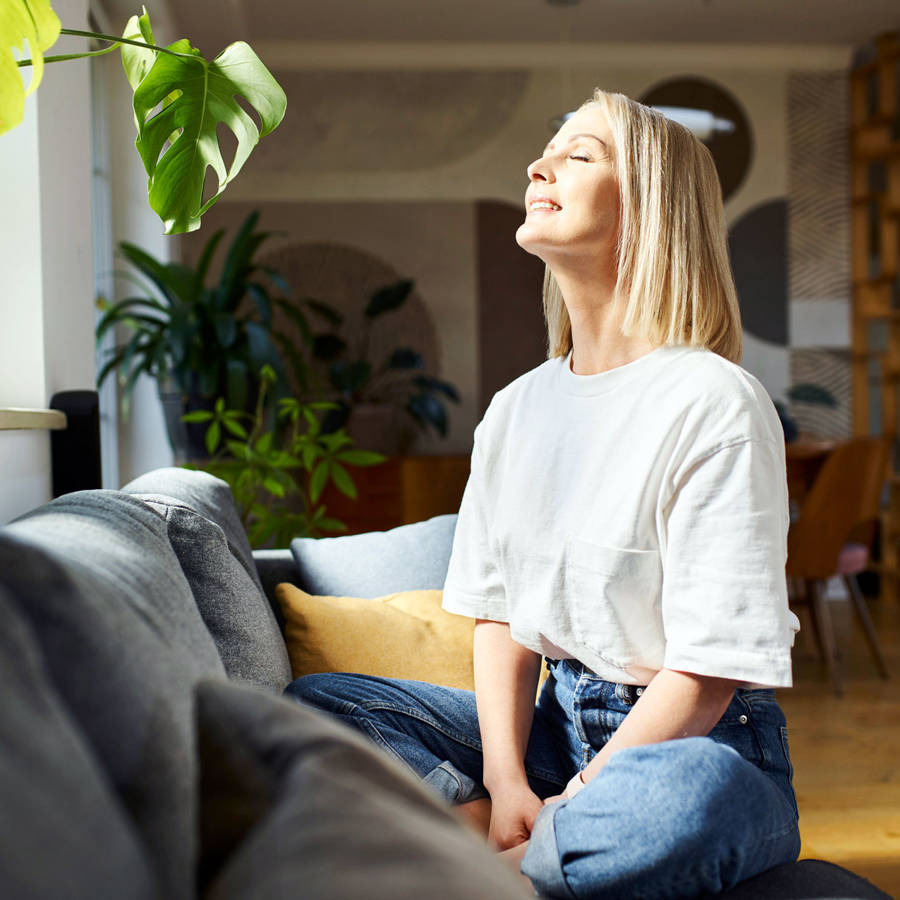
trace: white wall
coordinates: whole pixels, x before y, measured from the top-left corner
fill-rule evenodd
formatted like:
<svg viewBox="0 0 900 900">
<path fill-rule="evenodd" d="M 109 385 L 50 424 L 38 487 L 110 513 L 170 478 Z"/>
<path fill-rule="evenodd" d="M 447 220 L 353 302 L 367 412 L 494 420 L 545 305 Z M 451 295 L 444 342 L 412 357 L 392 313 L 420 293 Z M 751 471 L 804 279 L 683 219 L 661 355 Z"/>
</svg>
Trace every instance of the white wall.
<svg viewBox="0 0 900 900">
<path fill-rule="evenodd" d="M 95 347 L 94 211 L 92 207 L 92 103 L 90 63 L 85 59 L 47 65 L 38 91 L 27 98 L 25 122 L 0 138 L 0 270 L 3 274 L 0 309 L 0 406 L 45 408 L 57 391 L 95 388 Z M 135 149 L 130 90 L 117 53 L 99 59 L 107 70 L 109 172 L 99 174 L 109 182 L 110 209 L 96 211 L 113 219 L 105 231 L 110 241 L 132 240 L 165 260 L 173 240 L 162 237 L 162 224 L 147 206 L 146 177 Z M 0 432 L 0 524 L 51 499 L 49 432 Z M 122 427 L 119 449 L 119 482 L 171 460 L 154 384 L 141 385 L 136 395 L 134 416 Z M 65 27 L 88 30 L 89 0 L 54 0 L 54 8 Z M 84 39 L 62 37 L 51 53 L 78 52 L 87 49 Z M 108 23 L 117 32 L 125 24 Z M 167 35 L 156 28 L 162 43 Z"/>
<path fill-rule="evenodd" d="M 46 407 L 53 393 L 62 390 L 92 388 L 94 377 L 92 316 L 93 278 L 91 255 L 90 150 L 90 91 L 87 67 L 76 62 L 47 65 L 41 87 L 27 99 L 25 123 L 0 138 L 0 208 L 4 212 L 0 235 L 0 268 L 4 281 L 0 304 L 0 406 Z M 50 498 L 49 433 L 39 432 L 0 432 L 0 521 L 4 522 Z M 87 0 L 56 0 L 54 7 L 67 28 L 87 28 Z M 77 40 L 62 39 L 53 52 L 80 49 Z"/>
<path fill-rule="evenodd" d="M 130 267 L 117 255 L 118 242 L 127 241 L 135 244 L 162 261 L 170 260 L 177 240 L 164 235 L 162 222 L 149 207 L 147 197 L 147 177 L 134 143 L 136 134 L 133 118 L 131 89 L 125 77 L 118 54 L 111 54 L 97 61 L 103 63 L 108 107 L 107 111 L 110 173 L 109 187 L 112 207 L 111 232 L 116 253 L 114 265 L 116 271 L 129 271 Z M 119 417 L 118 440 L 118 478 L 121 485 L 151 469 L 172 464 L 172 452 L 167 439 L 162 411 L 154 381 L 142 375 L 133 395 L 128 417 Z M 114 282 L 116 300 L 135 295 L 134 284 L 117 277 Z M 155 29 L 154 36 L 161 44 L 167 40 Z M 117 335 L 119 340 L 127 339 L 127 331 Z"/>
</svg>

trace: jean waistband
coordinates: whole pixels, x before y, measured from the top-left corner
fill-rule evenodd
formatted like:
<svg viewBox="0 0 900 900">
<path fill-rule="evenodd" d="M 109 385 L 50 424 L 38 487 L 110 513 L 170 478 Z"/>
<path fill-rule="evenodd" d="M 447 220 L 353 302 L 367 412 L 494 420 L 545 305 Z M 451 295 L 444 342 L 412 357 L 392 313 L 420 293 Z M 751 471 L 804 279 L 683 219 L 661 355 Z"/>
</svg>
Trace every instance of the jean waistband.
<svg viewBox="0 0 900 900">
<path fill-rule="evenodd" d="M 551 669 L 556 665 L 562 665 L 578 676 L 587 676 L 595 680 L 598 686 L 602 684 L 607 690 L 614 693 L 621 700 L 633 705 L 643 693 L 646 685 L 635 685 L 609 681 L 604 679 L 588 666 L 573 658 L 557 660 L 547 658 L 547 662 Z"/>
</svg>

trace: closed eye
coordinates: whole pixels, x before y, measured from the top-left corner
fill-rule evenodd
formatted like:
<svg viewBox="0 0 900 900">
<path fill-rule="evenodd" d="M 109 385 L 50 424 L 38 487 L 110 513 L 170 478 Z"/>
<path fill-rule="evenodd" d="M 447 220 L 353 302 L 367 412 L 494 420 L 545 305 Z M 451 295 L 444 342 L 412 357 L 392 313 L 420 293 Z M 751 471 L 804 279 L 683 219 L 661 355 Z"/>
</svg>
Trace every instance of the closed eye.
<svg viewBox="0 0 900 900">
<path fill-rule="evenodd" d="M 587 162 L 591 162 L 591 158 L 584 155 L 573 154 L 568 157 L 571 159 Z"/>
</svg>

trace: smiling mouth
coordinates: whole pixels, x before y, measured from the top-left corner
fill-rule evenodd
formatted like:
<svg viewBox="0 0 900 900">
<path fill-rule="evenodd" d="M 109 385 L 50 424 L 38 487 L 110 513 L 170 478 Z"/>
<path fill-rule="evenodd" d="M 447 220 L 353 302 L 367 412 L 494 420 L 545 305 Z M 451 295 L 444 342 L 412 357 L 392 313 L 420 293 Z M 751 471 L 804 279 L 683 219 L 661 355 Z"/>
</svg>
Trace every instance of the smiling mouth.
<svg viewBox="0 0 900 900">
<path fill-rule="evenodd" d="M 554 211 L 561 210 L 562 207 L 550 201 L 540 200 L 542 201 L 535 201 L 529 204 L 529 211 L 543 210 Z"/>
</svg>

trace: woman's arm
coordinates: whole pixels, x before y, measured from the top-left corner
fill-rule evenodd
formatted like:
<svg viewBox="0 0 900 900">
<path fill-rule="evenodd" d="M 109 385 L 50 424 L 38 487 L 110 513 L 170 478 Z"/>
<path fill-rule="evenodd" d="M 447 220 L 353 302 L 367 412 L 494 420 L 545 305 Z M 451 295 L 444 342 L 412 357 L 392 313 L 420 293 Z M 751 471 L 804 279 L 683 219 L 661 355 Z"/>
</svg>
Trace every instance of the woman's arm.
<svg viewBox="0 0 900 900">
<path fill-rule="evenodd" d="M 733 680 L 699 675 L 664 668 L 654 676 L 637 702 L 612 737 L 582 772 L 584 782 L 588 782 L 599 773 L 615 752 L 624 748 L 686 737 L 707 735 L 719 720 L 730 702 L 738 682 Z M 566 796 L 573 797 L 584 785 L 577 774 L 566 787 Z"/>
<path fill-rule="evenodd" d="M 478 619 L 476 623 L 474 641 L 474 666 L 476 699 L 483 751 L 483 783 L 491 796 L 492 806 L 489 839 L 501 850 L 521 843 L 529 838 L 536 815 L 543 803 L 530 789 L 524 769 L 524 759 L 533 719 L 535 696 L 541 661 L 540 655 L 514 642 L 507 623 Z"/>
</svg>

